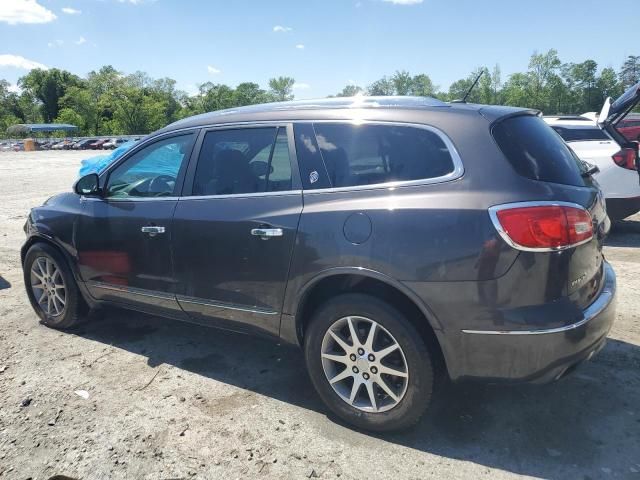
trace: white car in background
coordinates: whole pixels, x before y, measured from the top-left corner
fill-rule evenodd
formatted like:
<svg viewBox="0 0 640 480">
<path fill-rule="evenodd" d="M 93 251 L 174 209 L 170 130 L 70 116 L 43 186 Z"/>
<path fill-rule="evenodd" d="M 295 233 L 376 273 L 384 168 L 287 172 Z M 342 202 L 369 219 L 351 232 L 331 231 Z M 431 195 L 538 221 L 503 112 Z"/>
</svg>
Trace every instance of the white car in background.
<svg viewBox="0 0 640 480">
<path fill-rule="evenodd" d="M 606 200 L 607 211 L 611 220 L 620 220 L 640 211 L 640 183 L 635 161 L 638 149 L 624 148 L 604 130 L 600 128 L 595 120 L 586 116 L 545 116 L 544 120 L 562 137 L 580 159 L 590 164 L 597 166 L 599 170 L 594 176 L 601 188 Z"/>
</svg>

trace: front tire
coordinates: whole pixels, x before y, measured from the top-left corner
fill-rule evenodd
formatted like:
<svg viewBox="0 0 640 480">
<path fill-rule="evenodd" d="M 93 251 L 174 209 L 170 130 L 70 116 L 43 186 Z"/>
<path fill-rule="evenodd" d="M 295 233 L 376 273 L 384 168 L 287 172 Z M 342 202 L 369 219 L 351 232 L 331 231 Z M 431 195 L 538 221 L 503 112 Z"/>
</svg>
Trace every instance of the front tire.
<svg viewBox="0 0 640 480">
<path fill-rule="evenodd" d="M 67 329 L 77 325 L 81 322 L 87 309 L 84 301 L 81 296 L 73 275 L 64 258 L 56 249 L 45 243 L 34 243 L 27 252 L 23 266 L 24 281 L 30 303 L 39 317 L 42 324 L 57 329 Z"/>
<path fill-rule="evenodd" d="M 313 314 L 304 344 L 306 363 L 313 384 L 322 399 L 332 412 L 345 421 L 363 429 L 377 432 L 405 429 L 417 423 L 427 408 L 431 398 L 434 380 L 432 361 L 424 341 L 408 319 L 393 306 L 374 297 L 361 294 L 345 294 L 334 298 L 323 305 Z"/>
</svg>

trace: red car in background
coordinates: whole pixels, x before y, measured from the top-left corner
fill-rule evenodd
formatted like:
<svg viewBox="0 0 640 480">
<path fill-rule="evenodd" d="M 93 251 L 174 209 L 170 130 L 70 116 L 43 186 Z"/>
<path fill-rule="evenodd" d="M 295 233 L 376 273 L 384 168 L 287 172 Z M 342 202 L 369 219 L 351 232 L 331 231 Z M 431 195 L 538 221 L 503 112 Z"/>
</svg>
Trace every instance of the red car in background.
<svg viewBox="0 0 640 480">
<path fill-rule="evenodd" d="M 640 141 L 640 115 L 636 115 L 630 114 L 628 117 L 621 120 L 617 127 L 618 131 L 629 141 Z"/>
<path fill-rule="evenodd" d="M 100 139 L 88 145 L 88 148 L 94 150 L 103 149 L 103 145 L 109 141 L 109 139 Z"/>
</svg>

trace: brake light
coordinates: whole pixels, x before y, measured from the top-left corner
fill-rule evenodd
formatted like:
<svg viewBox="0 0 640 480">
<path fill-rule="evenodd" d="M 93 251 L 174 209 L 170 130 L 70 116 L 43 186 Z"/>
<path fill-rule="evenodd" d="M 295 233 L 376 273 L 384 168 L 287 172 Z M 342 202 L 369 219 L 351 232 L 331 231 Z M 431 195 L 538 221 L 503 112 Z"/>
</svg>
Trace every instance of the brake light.
<svg viewBox="0 0 640 480">
<path fill-rule="evenodd" d="M 515 248 L 522 250 L 543 251 L 561 250 L 587 242 L 593 237 L 593 229 L 591 216 L 588 211 L 577 205 L 552 202 L 525 202 L 498 206 L 490 208 L 490 215 L 495 226 L 505 241 Z"/>
<path fill-rule="evenodd" d="M 636 161 L 636 151 L 632 148 L 623 148 L 612 156 L 613 161 L 619 166 L 625 168 L 625 169 L 636 170 L 635 159 Z"/>
</svg>

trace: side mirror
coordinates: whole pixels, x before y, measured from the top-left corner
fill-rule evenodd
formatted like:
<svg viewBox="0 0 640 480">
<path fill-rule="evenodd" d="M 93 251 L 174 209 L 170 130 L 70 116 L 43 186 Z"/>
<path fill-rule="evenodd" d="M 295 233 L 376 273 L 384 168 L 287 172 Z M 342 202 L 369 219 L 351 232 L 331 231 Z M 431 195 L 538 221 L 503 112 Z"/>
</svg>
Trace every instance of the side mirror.
<svg viewBox="0 0 640 480">
<path fill-rule="evenodd" d="M 91 196 L 98 196 L 101 194 L 99 184 L 99 178 L 98 174 L 94 173 L 90 173 L 82 177 L 76 182 L 74 186 L 74 190 L 78 195 Z"/>
</svg>

